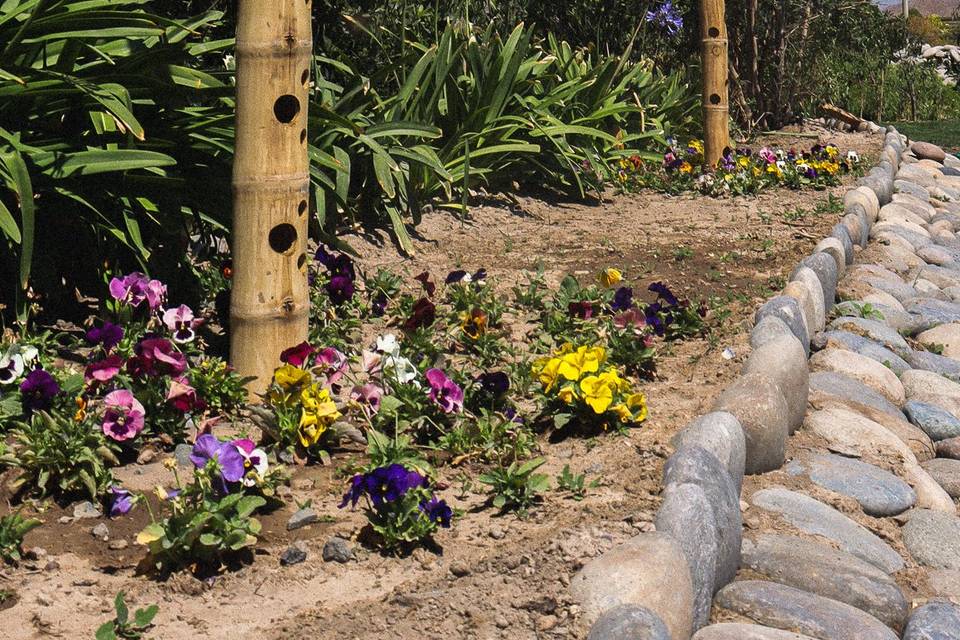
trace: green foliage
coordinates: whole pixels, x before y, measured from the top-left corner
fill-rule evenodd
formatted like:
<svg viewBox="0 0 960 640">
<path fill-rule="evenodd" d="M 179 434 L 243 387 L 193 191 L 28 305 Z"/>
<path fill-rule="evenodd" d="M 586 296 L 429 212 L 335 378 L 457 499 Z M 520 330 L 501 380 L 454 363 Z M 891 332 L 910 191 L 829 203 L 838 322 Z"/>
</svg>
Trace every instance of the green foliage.
<svg viewBox="0 0 960 640">
<path fill-rule="evenodd" d="M 478 477 L 479 482 L 489 486 L 492 497 L 492 505 L 502 511 L 515 510 L 522 514 L 540 498 L 540 494 L 549 489 L 550 483 L 547 474 L 533 473 L 547 461 L 543 458 L 537 458 L 521 464 L 515 461 L 506 467 L 502 466 L 496 467 Z"/>
<path fill-rule="evenodd" d="M 14 492 L 26 487 L 40 497 L 53 496 L 60 499 L 84 494 L 94 501 L 106 492 L 114 479 L 107 465 L 115 465 L 119 462 L 100 429 L 87 420 L 77 420 L 55 412 L 38 412 L 12 429 L 14 448 L 3 457 L 0 462 L 19 470 L 19 474 L 9 485 Z"/>
<path fill-rule="evenodd" d="M 535 450 L 537 445 L 535 436 L 529 428 L 512 420 L 503 414 L 482 409 L 475 420 L 461 422 L 438 439 L 438 448 L 448 452 L 460 459 L 474 458 L 494 462 L 511 459 L 525 459 Z"/>
<path fill-rule="evenodd" d="M 587 489 L 599 486 L 599 480 L 595 480 L 587 484 L 585 474 L 576 474 L 572 472 L 569 465 L 565 465 L 561 472 L 556 478 L 557 484 L 557 489 L 569 493 L 571 498 L 576 501 L 582 501 L 586 495 Z"/>
<path fill-rule="evenodd" d="M 365 509 L 371 528 L 382 538 L 385 548 L 398 549 L 410 544 L 418 542 L 430 537 L 439 527 L 438 523 L 431 520 L 421 507 L 433 497 L 433 490 L 426 487 L 417 487 L 407 491 L 397 500 L 383 502 L 379 508 L 369 508 Z"/>
<path fill-rule="evenodd" d="M 205 401 L 207 409 L 214 414 L 226 414 L 234 412 L 246 402 L 247 394 L 245 387 L 247 380 L 240 377 L 222 358 L 212 357 L 203 357 L 197 364 L 190 369 L 190 383 L 196 389 L 197 395 Z"/>
<path fill-rule="evenodd" d="M 95 637 L 96 640 L 114 640 L 118 639 L 133 640 L 139 640 L 151 628 L 153 620 L 159 610 L 158 605 L 152 605 L 143 609 L 136 609 L 131 620 L 123 591 L 119 591 L 115 599 L 115 618 L 106 622 L 97 629 Z"/>
<path fill-rule="evenodd" d="M 42 524 L 38 519 L 22 517 L 19 512 L 13 512 L 0 517 L 0 559 L 8 563 L 19 561 L 21 557 L 21 546 L 26 533 Z"/>
<path fill-rule="evenodd" d="M 895 122 L 891 123 L 902 133 L 912 139 L 928 141 L 955 152 L 960 151 L 960 118 L 951 120 L 916 122 Z"/>
<path fill-rule="evenodd" d="M 407 468 L 417 470 L 425 475 L 430 471 L 430 466 L 427 462 L 415 449 L 410 437 L 399 432 L 392 438 L 374 429 L 370 429 L 366 432 L 367 438 L 367 451 L 370 461 L 365 470 L 370 471 L 379 467 L 384 467 L 394 464 L 399 464 Z"/>
</svg>

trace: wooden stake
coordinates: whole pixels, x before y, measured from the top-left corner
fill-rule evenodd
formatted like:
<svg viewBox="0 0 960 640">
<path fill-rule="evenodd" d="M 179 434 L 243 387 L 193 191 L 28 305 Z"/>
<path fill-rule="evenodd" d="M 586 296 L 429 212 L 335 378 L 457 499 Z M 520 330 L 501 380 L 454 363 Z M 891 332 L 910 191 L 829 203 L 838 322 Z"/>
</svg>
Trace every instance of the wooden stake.
<svg viewBox="0 0 960 640">
<path fill-rule="evenodd" d="M 233 170 L 234 207 L 232 252 L 233 280 L 231 303 L 231 362 L 240 375 L 256 377 L 249 389 L 251 394 L 262 392 L 268 384 L 281 351 L 307 338 L 309 307 L 307 280 L 307 237 L 309 182 L 307 143 L 308 90 L 312 49 L 311 0 L 239 0 L 237 27 L 237 91 L 235 156 Z"/>
<path fill-rule="evenodd" d="M 728 65 L 728 44 L 725 20 L 725 0 L 700 0 L 700 15 L 702 42 L 703 108 L 705 159 L 708 167 L 714 168 L 721 157 L 724 149 L 729 146 Z"/>
</svg>

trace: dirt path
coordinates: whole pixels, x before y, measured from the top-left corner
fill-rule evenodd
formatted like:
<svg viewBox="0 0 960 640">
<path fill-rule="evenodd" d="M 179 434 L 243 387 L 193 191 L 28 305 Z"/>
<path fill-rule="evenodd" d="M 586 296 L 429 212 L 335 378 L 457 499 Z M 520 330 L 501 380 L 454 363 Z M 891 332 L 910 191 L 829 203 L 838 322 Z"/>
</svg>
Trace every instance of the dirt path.
<svg viewBox="0 0 960 640">
<path fill-rule="evenodd" d="M 418 551 L 410 558 L 383 557 L 356 546 L 357 560 L 344 565 L 321 561 L 322 544 L 334 534 L 351 539 L 360 530 L 362 516 L 335 509 L 344 484 L 332 468 L 309 468 L 295 473 L 285 508 L 263 519 L 265 535 L 252 564 L 205 583 L 183 575 L 160 584 L 132 576 L 140 553 L 131 539 L 147 519 L 142 511 L 132 519 L 108 523 L 111 539 L 131 542 L 124 550 L 89 535 L 96 519 L 60 524 L 61 511 L 54 509 L 42 516 L 47 525 L 27 535 L 26 546 L 46 549 L 41 557 L 0 573 L 0 589 L 16 590 L 20 602 L 0 614 L 8 638 L 87 637 L 108 616 L 114 593 L 126 589 L 133 605 L 160 604 L 153 638 L 231 638 L 511 638 L 581 637 L 576 608 L 566 597 L 568 579 L 587 560 L 638 531 L 649 530 L 659 501 L 658 484 L 671 436 L 695 416 L 708 410 L 715 395 L 739 372 L 753 310 L 759 300 L 781 286 L 793 265 L 840 217 L 835 213 L 812 211 L 847 187 L 821 192 L 770 191 L 757 198 L 718 200 L 644 194 L 614 198 L 599 205 L 553 204 L 522 197 L 510 206 L 490 205 L 473 208 L 466 227 L 444 212 L 427 215 L 418 230 L 416 258 L 403 260 L 371 239 L 347 237 L 366 269 L 381 264 L 409 277 L 427 268 L 437 275 L 454 268 L 484 268 L 507 285 L 523 279 L 521 273 L 542 263 L 548 282 L 555 285 L 566 273 L 591 274 L 601 267 L 618 266 L 635 286 L 662 279 L 687 296 L 709 300 L 712 334 L 661 353 L 658 379 L 643 385 L 650 407 L 650 420 L 627 436 L 542 443 L 546 473 L 553 477 L 565 466 L 602 482 L 579 503 L 553 491 L 526 521 L 477 509 L 484 499 L 461 483 L 454 468 L 442 471 L 453 503 L 467 512 L 452 529 L 438 535 L 439 552 Z M 149 490 L 164 475 L 157 462 L 122 470 L 124 483 Z M 831 134 L 823 138 L 875 160 L 877 140 L 867 135 Z M 289 533 L 284 526 L 299 502 L 309 501 L 324 521 Z M 309 554 L 305 564 L 279 567 L 279 554 L 294 541 L 304 541 Z M 768 141 L 785 146 L 809 147 L 815 139 Z"/>
</svg>

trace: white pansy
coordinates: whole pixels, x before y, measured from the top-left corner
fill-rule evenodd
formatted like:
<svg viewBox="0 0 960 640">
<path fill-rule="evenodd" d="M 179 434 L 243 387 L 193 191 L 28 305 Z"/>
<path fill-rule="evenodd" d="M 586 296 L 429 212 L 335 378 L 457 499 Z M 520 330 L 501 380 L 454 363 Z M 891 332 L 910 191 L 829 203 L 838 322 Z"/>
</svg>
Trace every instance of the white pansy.
<svg viewBox="0 0 960 640">
<path fill-rule="evenodd" d="M 399 356 L 399 342 L 394 334 L 385 334 L 376 338 L 376 347 L 378 352 L 393 356 Z"/>
<path fill-rule="evenodd" d="M 12 344 L 0 358 L 0 384 L 10 384 L 15 382 L 38 356 L 38 350 L 34 347 L 30 345 L 26 345 Z"/>
</svg>

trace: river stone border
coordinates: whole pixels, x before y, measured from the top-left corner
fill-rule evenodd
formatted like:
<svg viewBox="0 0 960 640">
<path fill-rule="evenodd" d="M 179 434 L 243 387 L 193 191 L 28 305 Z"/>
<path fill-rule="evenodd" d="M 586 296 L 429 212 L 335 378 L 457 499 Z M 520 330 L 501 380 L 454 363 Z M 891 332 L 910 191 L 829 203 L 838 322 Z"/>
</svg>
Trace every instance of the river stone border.
<svg viewBox="0 0 960 640">
<path fill-rule="evenodd" d="M 739 499 L 743 476 L 782 468 L 785 442 L 802 420 L 810 394 L 808 366 L 811 339 L 822 329 L 822 315 L 833 307 L 839 279 L 853 262 L 854 247 L 865 247 L 884 205 L 893 201 L 896 178 L 908 141 L 891 126 L 885 130 L 871 122 L 864 129 L 884 136 L 879 162 L 844 197 L 844 216 L 831 233 L 798 263 L 784 292 L 759 307 L 750 339 L 753 348 L 740 377 L 722 392 L 712 412 L 698 418 L 672 439 L 676 450 L 666 463 L 662 491 L 665 498 L 657 517 L 657 533 L 642 533 L 587 564 L 577 577 L 581 583 L 587 575 L 598 581 L 617 578 L 609 560 L 652 548 L 650 544 L 637 544 L 641 539 L 666 536 L 675 540 L 672 552 L 681 558 L 666 557 L 661 545 L 647 556 L 631 558 L 630 564 L 653 576 L 688 569 L 657 589 L 639 590 L 607 601 L 586 620 L 592 624 L 589 640 L 627 640 L 638 636 L 625 630 L 641 622 L 623 622 L 624 606 L 642 609 L 642 624 L 658 627 L 652 637 L 661 638 L 664 627 L 672 631 L 671 640 L 686 640 L 707 624 L 713 595 L 732 581 L 741 563 Z M 689 610 L 664 612 L 661 591 L 673 591 L 673 602 L 690 606 Z"/>
</svg>

